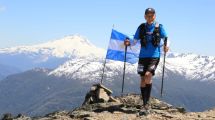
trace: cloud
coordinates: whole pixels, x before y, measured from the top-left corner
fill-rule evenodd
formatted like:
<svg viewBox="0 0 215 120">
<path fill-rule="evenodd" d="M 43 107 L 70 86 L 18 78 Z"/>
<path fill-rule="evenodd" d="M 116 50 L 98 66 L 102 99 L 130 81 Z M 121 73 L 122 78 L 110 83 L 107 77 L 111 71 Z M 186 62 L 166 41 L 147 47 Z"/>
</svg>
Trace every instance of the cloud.
<svg viewBox="0 0 215 120">
<path fill-rule="evenodd" d="M 4 6 L 0 5 L 0 12 L 2 12 L 6 10 L 6 6 Z"/>
</svg>

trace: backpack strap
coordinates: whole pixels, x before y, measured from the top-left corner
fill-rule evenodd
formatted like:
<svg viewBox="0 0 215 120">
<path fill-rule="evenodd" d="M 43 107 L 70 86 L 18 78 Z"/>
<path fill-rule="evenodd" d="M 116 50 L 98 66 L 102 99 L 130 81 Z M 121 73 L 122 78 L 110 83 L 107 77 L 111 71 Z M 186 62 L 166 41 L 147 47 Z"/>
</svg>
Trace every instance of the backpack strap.
<svg viewBox="0 0 215 120">
<path fill-rule="evenodd" d="M 155 24 L 156 29 L 157 28 L 161 25 L 157 22 Z"/>
<path fill-rule="evenodd" d="M 160 36 L 160 25 L 157 21 L 155 24 L 155 28 L 153 32 L 154 34 L 158 35 L 159 34 Z"/>
<path fill-rule="evenodd" d="M 160 25 L 157 21 L 155 24 L 155 28 L 153 32 L 153 38 L 152 43 L 154 46 L 155 47 L 159 46 L 160 42 L 160 38 L 161 40 L 160 35 Z"/>
<path fill-rule="evenodd" d="M 146 23 L 142 23 L 139 27 L 139 37 L 141 41 L 140 40 L 141 46 L 142 47 L 146 47 L 147 42 L 145 38 L 146 34 Z"/>
</svg>

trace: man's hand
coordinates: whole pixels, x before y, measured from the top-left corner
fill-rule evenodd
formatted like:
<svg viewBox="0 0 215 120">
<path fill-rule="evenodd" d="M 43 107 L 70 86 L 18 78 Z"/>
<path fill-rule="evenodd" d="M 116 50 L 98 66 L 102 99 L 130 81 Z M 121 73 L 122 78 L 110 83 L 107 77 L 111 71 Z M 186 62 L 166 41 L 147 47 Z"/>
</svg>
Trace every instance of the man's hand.
<svg viewBox="0 0 215 120">
<path fill-rule="evenodd" d="M 169 47 L 165 46 L 164 45 L 163 49 L 166 54 L 169 50 Z"/>
<path fill-rule="evenodd" d="M 126 46 L 130 46 L 130 43 L 129 39 L 125 39 L 124 44 Z"/>
</svg>

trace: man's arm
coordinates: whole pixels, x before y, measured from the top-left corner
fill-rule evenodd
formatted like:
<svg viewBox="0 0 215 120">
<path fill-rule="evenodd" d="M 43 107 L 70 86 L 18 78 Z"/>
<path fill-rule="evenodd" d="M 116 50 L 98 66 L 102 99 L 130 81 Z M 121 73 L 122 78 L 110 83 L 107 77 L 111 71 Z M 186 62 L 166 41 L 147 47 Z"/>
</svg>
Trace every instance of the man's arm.
<svg viewBox="0 0 215 120">
<path fill-rule="evenodd" d="M 164 52 L 168 52 L 170 44 L 170 41 L 167 39 L 167 37 L 168 39 L 167 34 L 162 24 L 160 24 L 160 34 L 162 39 L 164 43 L 164 44 L 163 48 Z"/>
<path fill-rule="evenodd" d="M 126 41 L 123 43 L 126 45 L 125 43 L 127 43 L 127 47 L 128 46 L 135 46 L 137 43 L 139 39 L 139 26 L 135 33 L 134 38 L 132 41 L 128 40 L 124 40 Z M 128 45 L 128 43 L 129 43 L 129 44 Z"/>
<path fill-rule="evenodd" d="M 130 46 L 135 46 L 137 44 L 138 40 L 135 39 L 131 42 L 130 40 Z"/>
<path fill-rule="evenodd" d="M 165 37 L 164 40 L 164 52 L 167 53 L 169 49 L 169 45 L 166 44 L 168 44 L 168 40 L 167 39 L 169 38 Z"/>
</svg>

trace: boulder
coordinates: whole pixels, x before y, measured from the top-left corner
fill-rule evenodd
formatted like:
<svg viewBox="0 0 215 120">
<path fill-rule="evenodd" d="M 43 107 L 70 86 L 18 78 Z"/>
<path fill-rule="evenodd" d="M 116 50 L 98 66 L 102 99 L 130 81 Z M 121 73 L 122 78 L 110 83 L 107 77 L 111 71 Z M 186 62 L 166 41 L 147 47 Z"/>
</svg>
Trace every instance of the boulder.
<svg viewBox="0 0 215 120">
<path fill-rule="evenodd" d="M 108 102 L 110 98 L 110 97 L 107 93 L 103 88 L 99 88 L 97 92 L 97 94 L 99 101 L 104 102 Z"/>
</svg>

